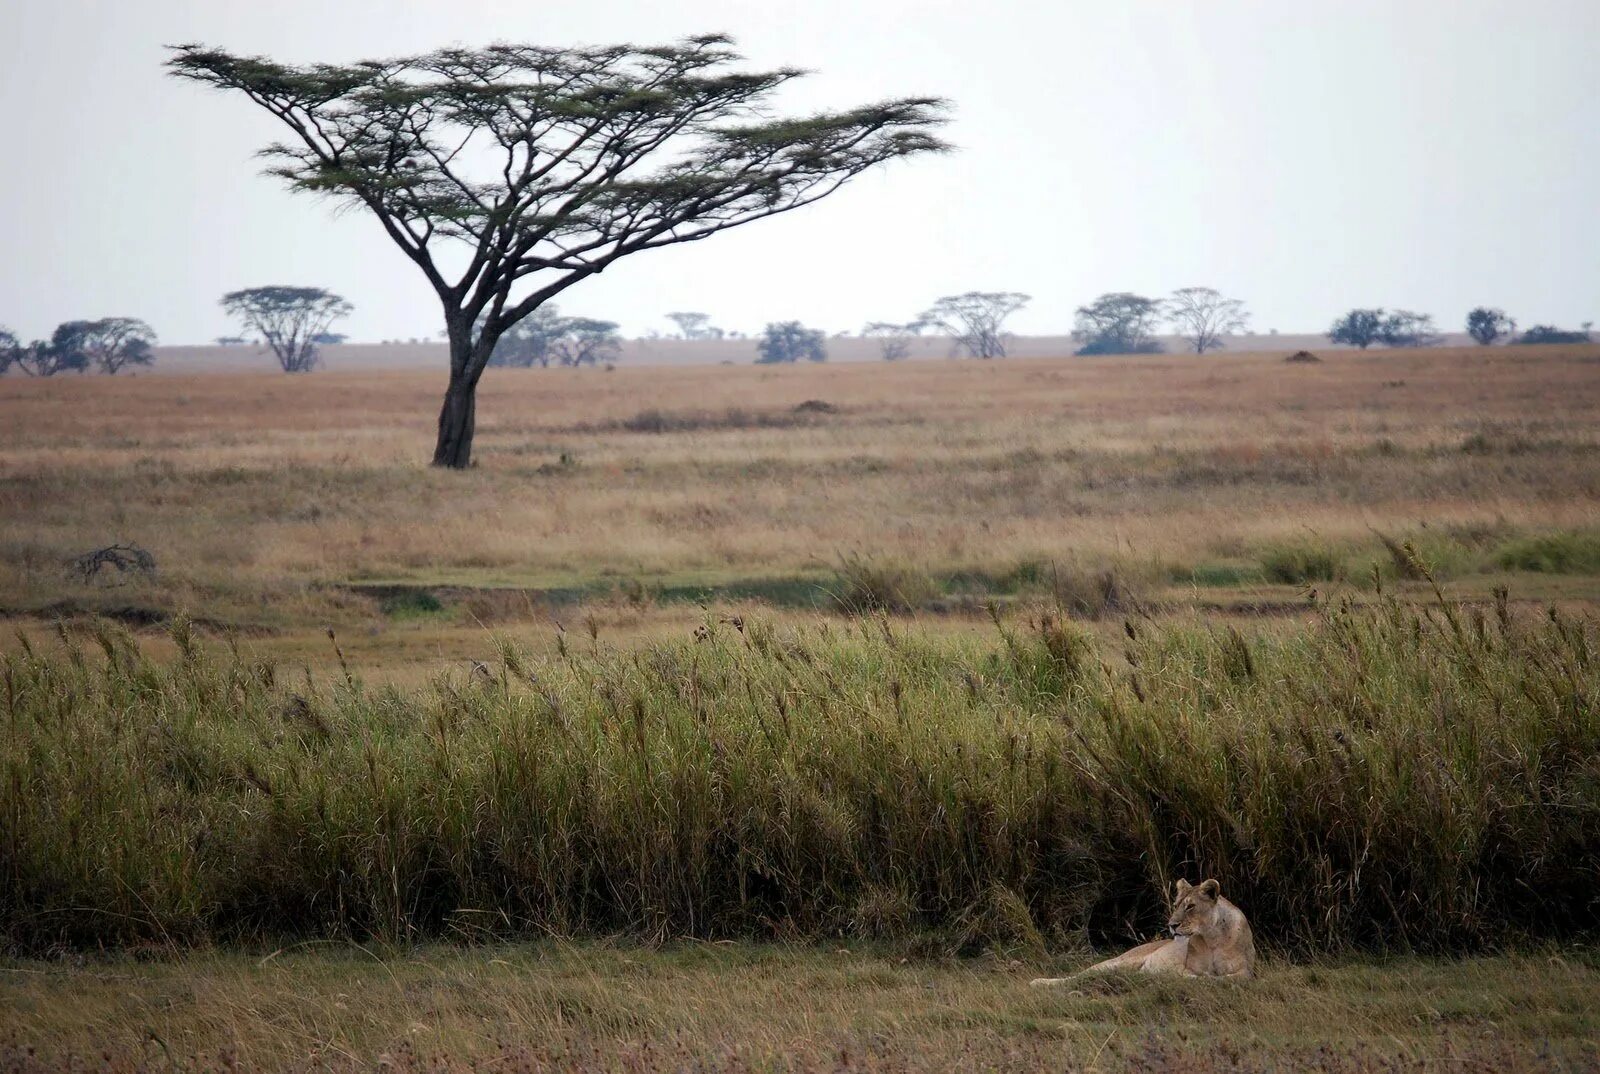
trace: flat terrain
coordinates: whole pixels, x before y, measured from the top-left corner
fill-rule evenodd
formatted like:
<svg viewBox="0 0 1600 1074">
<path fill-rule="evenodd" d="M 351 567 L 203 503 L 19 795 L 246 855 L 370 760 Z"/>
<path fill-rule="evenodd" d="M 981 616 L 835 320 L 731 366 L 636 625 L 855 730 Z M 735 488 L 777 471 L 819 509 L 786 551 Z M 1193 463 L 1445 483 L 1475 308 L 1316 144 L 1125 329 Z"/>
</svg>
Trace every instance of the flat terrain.
<svg viewBox="0 0 1600 1074">
<path fill-rule="evenodd" d="M 1600 969 L 1589 955 L 1275 965 L 1250 984 L 1132 979 L 1090 982 L 1078 990 L 1035 990 L 1025 983 L 1041 964 L 1002 958 L 935 962 L 873 950 L 711 945 L 652 948 L 551 944 L 512 947 L 429 947 L 401 955 L 339 945 L 252 954 L 202 954 L 154 964 L 125 958 L 81 964 L 0 961 L 0 1069 L 16 1073 L 76 1069 L 323 1069 L 638 1071 L 767 1069 L 897 1071 L 921 1070 L 1454 1071 L 1595 1070 Z M 1055 958 L 1045 964 L 1072 968 L 1083 961 Z M 23 1059 L 26 1042 L 40 1051 Z"/>
<path fill-rule="evenodd" d="M 1597 1070 L 1593 922 L 1600 712 L 1600 346 L 1336 353 L 1307 365 L 1264 354 L 492 372 L 479 399 L 478 466 L 453 474 L 427 467 L 442 373 L 368 371 L 0 381 L 0 1028 L 0 1074 L 74 1070 L 1450 1070 Z M 1048 993 L 1025 986 L 1158 928 L 1170 879 L 1212 874 L 1247 905 L 1269 958 L 1256 983 L 1113 981 Z M 121 541 L 149 550 L 153 573 L 79 572 L 73 558 Z M 1391 957 L 1413 950 L 1472 953 L 1468 960 Z"/>
<path fill-rule="evenodd" d="M 692 601 L 759 601 L 808 616 L 865 580 L 922 612 L 951 612 L 1046 589 L 1085 613 L 1147 605 L 1211 610 L 1292 608 L 1307 584 L 1364 583 L 1375 566 L 1405 585 L 1392 543 L 1410 539 L 1437 574 L 1469 596 L 1505 583 L 1517 598 L 1592 601 L 1600 590 L 1600 346 L 1328 352 L 1322 364 L 1289 364 L 1267 354 L 917 362 L 818 366 L 492 371 L 483 384 L 476 469 L 445 474 L 426 467 L 442 374 L 417 372 L 0 380 L 0 613 L 42 621 L 78 610 L 111 610 L 137 626 L 181 612 L 255 636 L 271 651 L 297 652 L 296 632 L 337 624 L 359 660 L 405 651 L 404 665 L 456 655 L 452 632 L 494 623 L 596 620 L 614 630 L 678 630 L 699 617 Z M 114 587 L 64 570 L 67 558 L 118 541 L 135 541 L 156 557 L 156 578 Z"/>
</svg>

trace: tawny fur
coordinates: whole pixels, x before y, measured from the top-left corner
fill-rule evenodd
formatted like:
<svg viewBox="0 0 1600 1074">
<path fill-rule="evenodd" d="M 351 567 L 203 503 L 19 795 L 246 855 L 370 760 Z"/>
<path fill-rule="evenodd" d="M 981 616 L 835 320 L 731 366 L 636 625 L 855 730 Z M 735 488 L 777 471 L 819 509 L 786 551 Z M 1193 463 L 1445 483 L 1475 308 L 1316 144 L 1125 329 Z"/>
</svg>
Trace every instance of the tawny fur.
<svg viewBox="0 0 1600 1074">
<path fill-rule="evenodd" d="M 1092 966 L 1071 977 L 1034 979 L 1031 985 L 1048 986 L 1067 983 L 1086 975 L 1101 972 L 1130 972 L 1185 976 L 1252 977 L 1256 957 L 1250 925 L 1240 909 L 1220 895 L 1220 886 L 1214 878 L 1193 886 L 1181 878 L 1175 885 L 1173 910 L 1168 925 L 1173 936 L 1143 944 L 1125 953 Z"/>
</svg>

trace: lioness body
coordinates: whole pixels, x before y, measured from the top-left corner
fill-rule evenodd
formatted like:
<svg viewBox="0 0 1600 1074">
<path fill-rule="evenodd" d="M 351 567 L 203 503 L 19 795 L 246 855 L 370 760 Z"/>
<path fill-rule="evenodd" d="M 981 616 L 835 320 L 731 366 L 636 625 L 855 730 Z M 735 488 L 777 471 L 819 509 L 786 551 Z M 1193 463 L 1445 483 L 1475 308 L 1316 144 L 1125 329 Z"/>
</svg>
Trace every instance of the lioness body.
<svg viewBox="0 0 1600 1074">
<path fill-rule="evenodd" d="M 1076 976 L 1099 972 L 1131 972 L 1186 976 L 1252 977 L 1256 957 L 1252 933 L 1247 920 L 1239 908 L 1221 896 L 1218 882 L 1210 879 L 1195 887 L 1180 879 L 1175 886 L 1174 908 L 1168 924 L 1173 936 L 1144 944 L 1090 967 Z M 1032 984 L 1042 986 L 1066 983 L 1076 978 L 1035 979 Z"/>
</svg>

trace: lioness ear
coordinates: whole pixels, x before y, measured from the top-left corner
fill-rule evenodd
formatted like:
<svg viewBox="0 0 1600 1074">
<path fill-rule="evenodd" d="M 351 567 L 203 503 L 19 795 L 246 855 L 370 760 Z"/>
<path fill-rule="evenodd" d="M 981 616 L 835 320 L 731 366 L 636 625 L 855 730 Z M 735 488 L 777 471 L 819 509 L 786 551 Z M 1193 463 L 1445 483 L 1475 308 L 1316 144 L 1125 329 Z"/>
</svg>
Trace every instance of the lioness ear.
<svg viewBox="0 0 1600 1074">
<path fill-rule="evenodd" d="M 1179 878 L 1175 884 L 1175 896 L 1180 897 L 1190 889 L 1191 885 L 1184 879 Z"/>
<path fill-rule="evenodd" d="M 1220 886 L 1217 880 L 1213 879 L 1206 879 L 1199 887 L 1200 892 L 1206 897 L 1214 900 L 1220 896 Z"/>
</svg>

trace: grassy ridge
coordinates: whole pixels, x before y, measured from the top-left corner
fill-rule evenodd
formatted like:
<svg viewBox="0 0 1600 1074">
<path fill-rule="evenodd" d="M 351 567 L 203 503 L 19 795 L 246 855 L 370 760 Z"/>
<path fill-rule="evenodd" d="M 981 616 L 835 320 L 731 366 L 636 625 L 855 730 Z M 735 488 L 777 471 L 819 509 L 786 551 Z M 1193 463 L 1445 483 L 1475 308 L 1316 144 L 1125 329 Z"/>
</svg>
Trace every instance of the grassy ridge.
<svg viewBox="0 0 1600 1074">
<path fill-rule="evenodd" d="M 1162 912 L 1157 888 L 1178 876 L 1215 875 L 1277 948 L 1420 947 L 1577 935 L 1596 921 L 1595 851 L 1600 847 L 1600 680 L 1594 624 L 1440 603 L 1324 606 L 1313 623 L 1254 638 L 1197 625 L 1135 624 L 1116 648 L 1051 617 L 1000 628 L 998 639 L 928 639 L 881 618 L 783 633 L 758 622 L 707 623 L 700 638 L 626 653 L 586 641 L 534 662 L 505 640 L 492 664 L 414 693 L 366 686 L 353 676 L 327 690 L 176 629 L 177 658 L 153 662 L 114 626 L 47 652 L 27 649 L 4 658 L 0 697 L 0 931 L 15 947 L 323 935 L 411 939 L 440 934 L 625 933 L 641 936 L 927 936 L 950 948 L 1072 942 L 1155 925 Z"/>
</svg>

